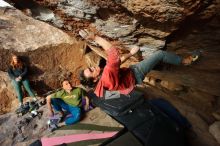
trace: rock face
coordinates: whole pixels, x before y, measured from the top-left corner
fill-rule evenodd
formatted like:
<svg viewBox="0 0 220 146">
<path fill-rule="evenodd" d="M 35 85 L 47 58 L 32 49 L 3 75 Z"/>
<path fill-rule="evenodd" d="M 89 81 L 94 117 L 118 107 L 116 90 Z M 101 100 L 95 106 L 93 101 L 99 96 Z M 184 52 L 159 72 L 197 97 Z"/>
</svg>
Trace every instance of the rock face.
<svg viewBox="0 0 220 146">
<path fill-rule="evenodd" d="M 213 123 L 209 128 L 209 132 L 215 137 L 219 144 L 220 144 L 220 121 Z"/>
<path fill-rule="evenodd" d="M 57 45 L 63 43 L 73 43 L 73 39 L 71 37 L 64 33 L 60 30 L 42 22 L 33 19 L 33 18 L 25 16 L 21 11 L 14 9 L 10 9 L 0 8 L 0 25 L 5 29 L 1 29 L 0 34 L 0 42 L 1 48 L 6 49 L 13 50 L 19 52 L 31 51 L 43 46 L 50 45 Z"/>
<path fill-rule="evenodd" d="M 166 39 L 171 33 L 178 29 L 181 23 L 185 22 L 186 19 L 195 15 L 196 15 L 205 10 L 212 2 L 211 0 L 204 1 L 200 0 L 176 1 L 152 0 L 148 1 L 140 0 L 135 1 L 129 0 L 107 0 L 103 1 L 97 0 L 79 0 L 57 1 L 52 2 L 48 0 L 40 1 L 42 0 L 34 0 L 39 4 L 53 9 L 56 18 L 60 18 L 56 21 L 55 19 L 51 22 L 55 25 L 61 21 L 62 21 L 62 27 L 67 31 L 73 31 L 75 36 L 77 36 L 79 29 L 91 27 L 96 29 L 101 34 L 111 38 L 119 40 L 122 44 L 131 45 L 135 44 L 138 45 L 147 45 L 147 47 L 156 50 L 160 49 L 165 47 Z M 143 52 L 143 56 L 147 56 L 148 51 Z"/>
<path fill-rule="evenodd" d="M 200 8 L 203 3 L 201 0 L 191 0 L 185 1 L 181 0 L 179 1 L 175 0 L 171 1 L 159 0 L 146 0 L 148 1 L 138 0 L 134 1 L 130 0 L 126 1 L 127 0 L 121 0 L 122 5 L 125 7 L 134 14 L 137 15 L 141 14 L 141 16 L 154 20 L 158 22 L 167 22 L 178 23 L 184 20 L 187 15 L 191 15 L 196 12 L 196 10 Z"/>
<path fill-rule="evenodd" d="M 134 20 L 130 25 L 124 25 L 117 22 L 118 21 L 114 19 L 116 18 L 110 18 L 106 21 L 105 21 L 98 19 L 96 20 L 95 24 L 94 24 L 98 31 L 102 32 L 102 33 L 111 38 L 115 39 L 121 38 L 119 39 L 123 40 L 123 38 L 130 36 L 131 38 L 131 40 L 134 36 L 129 35 L 132 34 L 136 29 L 137 21 Z"/>
<path fill-rule="evenodd" d="M 215 74 L 220 71 L 219 57 L 217 57 L 219 53 L 219 44 L 218 44 L 220 36 L 220 23 L 219 19 L 220 13 L 219 15 L 219 11 L 208 23 L 200 25 L 205 20 L 195 21 L 191 24 L 185 29 L 191 29 L 190 32 L 192 33 L 183 33 L 182 30 L 175 35 L 175 40 L 168 44 L 168 50 L 172 51 L 176 51 L 177 53 L 184 54 L 189 54 L 195 49 L 200 49 L 202 53 L 200 59 L 194 64 L 190 67 L 182 68 L 176 68 L 173 73 L 173 76 L 177 75 L 178 77 L 188 90 L 187 98 L 183 98 L 188 101 L 197 100 L 200 102 L 198 109 L 206 111 L 214 106 L 218 103 L 214 101 L 218 101 L 220 96 L 219 88 L 220 84 L 219 79 L 220 79 L 218 74 Z M 213 9 L 219 8 L 219 4 L 214 6 Z M 207 17 L 211 12 L 206 11 Z M 180 74 L 185 74 L 185 77 L 181 76 Z M 207 97 L 205 102 L 204 98 Z M 176 82 L 180 82 L 177 79 Z"/>
<path fill-rule="evenodd" d="M 16 101 L 15 91 L 14 93 L 14 88 L 13 88 L 10 80 L 7 74 L 7 73 L 0 71 L 0 102 L 1 100 L 0 105 L 0 114 L 3 114 L 11 111 L 11 110 L 16 108 L 15 104 L 13 108 L 13 104 L 12 104 L 15 99 Z"/>
<path fill-rule="evenodd" d="M 148 74 L 149 78 L 145 83 L 151 85 L 143 90 L 148 98 L 162 97 L 168 100 L 179 109 L 184 116 L 190 121 L 197 136 L 194 140 L 190 140 L 191 146 L 218 146 L 216 139 L 209 132 L 209 126 L 216 121 L 219 117 L 216 111 L 219 111 L 220 103 L 220 80 L 219 73 L 220 69 L 219 50 L 220 27 L 219 0 L 174 0 L 170 1 L 160 0 L 66 0 L 60 1 L 56 0 L 11 0 L 14 4 L 14 6 L 22 10 L 28 15 L 46 22 L 61 29 L 77 38 L 79 29 L 87 28 L 113 41 L 129 47 L 136 45 L 141 46 L 142 57 L 147 57 L 157 50 L 162 49 L 177 53 L 182 56 L 186 56 L 199 48 L 202 54 L 198 61 L 189 66 L 171 66 L 165 65 L 156 67 L 160 71 L 153 71 Z M 52 44 L 68 43 L 72 40 L 64 33 L 44 23 L 36 21 L 29 17 L 15 18 L 22 13 L 16 10 L 5 9 L 1 11 L 0 24 L 0 39 L 2 49 L 0 51 L 0 70 L 6 72 L 9 60 L 9 55 L 13 50 L 20 51 L 19 55 L 24 56 L 29 63 L 32 83 L 37 90 L 41 89 L 42 93 L 59 87 L 58 78 L 61 74 L 73 73 L 73 82 L 77 84 L 77 77 L 76 73 L 80 68 L 84 67 L 86 62 L 90 65 L 99 64 L 100 58 L 91 51 L 85 55 L 86 61 L 85 61 L 82 49 L 85 48 L 84 42 L 76 42 L 72 45 L 64 44 L 53 47 L 44 45 Z M 31 30 L 40 29 L 36 32 Z M 42 37 L 43 34 L 48 37 Z M 17 25 L 14 29 L 15 23 Z M 60 34 L 58 36 L 53 34 Z M 121 52 L 126 51 L 122 49 Z M 20 50 L 15 49 L 20 48 Z"/>
<path fill-rule="evenodd" d="M 47 91 L 52 90 L 56 88 L 60 88 L 59 80 L 60 76 L 68 74 L 72 77 L 74 85 L 78 84 L 79 82 L 77 79 L 77 70 L 84 66 L 84 60 L 82 56 L 82 49 L 85 43 L 81 42 L 77 42 L 67 34 L 60 30 L 43 22 L 34 19 L 25 15 L 20 11 L 13 8 L 0 8 L 0 69 L 1 73 L 0 78 L 1 85 L 0 90 L 0 97 L 1 103 L 0 112 L 1 114 L 17 108 L 18 104 L 14 90 L 6 73 L 11 60 L 11 54 L 14 53 L 21 57 L 22 60 L 27 64 L 28 68 L 28 73 L 31 81 L 31 85 L 38 94 L 39 95 L 45 94 Z M 76 73 L 71 75 L 71 72 L 75 72 Z M 69 57 L 66 57 L 68 53 Z"/>
<path fill-rule="evenodd" d="M 68 15 L 67 16 L 79 18 L 84 19 L 89 19 L 89 20 L 93 19 L 93 17 L 96 13 L 97 7 L 93 6 L 85 1 L 73 0 L 67 0 L 69 1 L 64 0 L 63 1 L 59 1 L 59 9 L 63 10 L 64 14 Z"/>
</svg>

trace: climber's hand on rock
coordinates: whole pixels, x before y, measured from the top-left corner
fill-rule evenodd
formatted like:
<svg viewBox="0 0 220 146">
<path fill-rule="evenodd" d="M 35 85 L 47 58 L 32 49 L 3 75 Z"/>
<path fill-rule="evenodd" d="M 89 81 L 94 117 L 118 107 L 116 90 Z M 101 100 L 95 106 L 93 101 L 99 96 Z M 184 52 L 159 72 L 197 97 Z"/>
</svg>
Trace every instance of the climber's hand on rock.
<svg viewBox="0 0 220 146">
<path fill-rule="evenodd" d="M 137 53 L 140 49 L 140 47 L 139 46 L 135 46 L 130 50 L 130 54 L 133 55 Z"/>
</svg>

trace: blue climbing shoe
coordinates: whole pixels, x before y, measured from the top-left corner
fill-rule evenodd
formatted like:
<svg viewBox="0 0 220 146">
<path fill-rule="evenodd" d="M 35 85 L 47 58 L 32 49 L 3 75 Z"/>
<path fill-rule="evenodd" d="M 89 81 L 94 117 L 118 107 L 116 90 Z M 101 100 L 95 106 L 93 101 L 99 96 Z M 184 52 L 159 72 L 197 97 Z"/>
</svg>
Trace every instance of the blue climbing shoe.
<svg viewBox="0 0 220 146">
<path fill-rule="evenodd" d="M 193 52 L 189 52 L 190 55 L 188 57 L 184 58 L 182 63 L 187 66 L 192 64 L 197 61 L 199 61 L 197 60 L 201 57 L 202 51 L 201 49 L 197 49 L 195 50 L 191 51 Z"/>
<path fill-rule="evenodd" d="M 197 61 L 200 57 L 202 53 L 202 50 L 201 49 L 197 49 L 195 50 L 190 53 L 192 57 L 192 62 L 193 62 Z"/>
</svg>

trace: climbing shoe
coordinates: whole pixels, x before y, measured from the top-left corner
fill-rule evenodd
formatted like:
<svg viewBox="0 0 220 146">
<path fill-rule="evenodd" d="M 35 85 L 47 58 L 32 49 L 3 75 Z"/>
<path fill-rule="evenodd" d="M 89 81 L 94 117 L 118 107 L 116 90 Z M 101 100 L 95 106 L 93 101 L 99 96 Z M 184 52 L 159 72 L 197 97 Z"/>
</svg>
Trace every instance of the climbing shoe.
<svg viewBox="0 0 220 146">
<path fill-rule="evenodd" d="M 58 123 L 60 122 L 61 118 L 61 117 L 57 115 L 53 115 L 55 116 L 49 118 L 48 123 L 47 121 L 49 131 L 52 132 L 58 128 Z"/>
<path fill-rule="evenodd" d="M 182 63 L 187 66 L 192 64 L 197 61 L 198 61 L 199 57 L 200 58 L 202 51 L 203 50 L 197 50 L 199 49 L 195 50 L 191 52 L 189 52 L 190 55 L 182 60 Z"/>
<path fill-rule="evenodd" d="M 24 104 L 23 104 L 15 111 L 17 115 L 18 114 L 19 117 L 21 115 L 22 116 L 28 112 L 29 112 L 30 106 L 29 108 L 29 103 L 28 102 Z"/>
<path fill-rule="evenodd" d="M 192 57 L 192 62 L 193 62 L 197 61 L 200 57 L 202 52 L 202 50 L 197 49 L 195 50 L 190 53 Z"/>
<path fill-rule="evenodd" d="M 35 102 L 37 102 L 38 99 L 35 97 L 33 97 L 32 101 Z"/>
<path fill-rule="evenodd" d="M 30 106 L 29 111 L 38 110 L 39 108 L 39 106 L 37 102 L 33 102 L 33 101 L 29 103 L 29 108 Z"/>
<path fill-rule="evenodd" d="M 46 99 L 44 99 L 38 102 L 39 107 L 40 107 L 46 104 Z"/>
</svg>

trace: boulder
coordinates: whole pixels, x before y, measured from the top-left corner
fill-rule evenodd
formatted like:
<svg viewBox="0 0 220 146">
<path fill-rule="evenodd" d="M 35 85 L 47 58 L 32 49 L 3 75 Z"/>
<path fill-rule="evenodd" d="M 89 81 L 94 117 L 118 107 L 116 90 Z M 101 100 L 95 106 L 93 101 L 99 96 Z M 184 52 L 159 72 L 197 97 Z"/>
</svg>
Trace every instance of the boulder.
<svg viewBox="0 0 220 146">
<path fill-rule="evenodd" d="M 37 48 L 48 45 L 57 45 L 63 43 L 73 43 L 73 39 L 68 35 L 60 30 L 43 22 L 41 22 L 25 15 L 20 11 L 13 8 L 0 8 L 0 21 L 1 27 L 5 28 L 0 30 L 0 44 L 1 48 L 5 49 L 9 49 L 13 50 L 17 52 L 23 52 L 36 50 Z"/>
<path fill-rule="evenodd" d="M 13 104 L 12 105 L 13 101 L 17 100 L 16 97 L 16 96 L 13 86 L 12 87 L 11 81 L 7 73 L 2 71 L 0 71 L 0 102 L 1 100 L 0 105 L 0 114 L 3 114 L 8 112 L 17 107 L 17 106 Z"/>
</svg>

